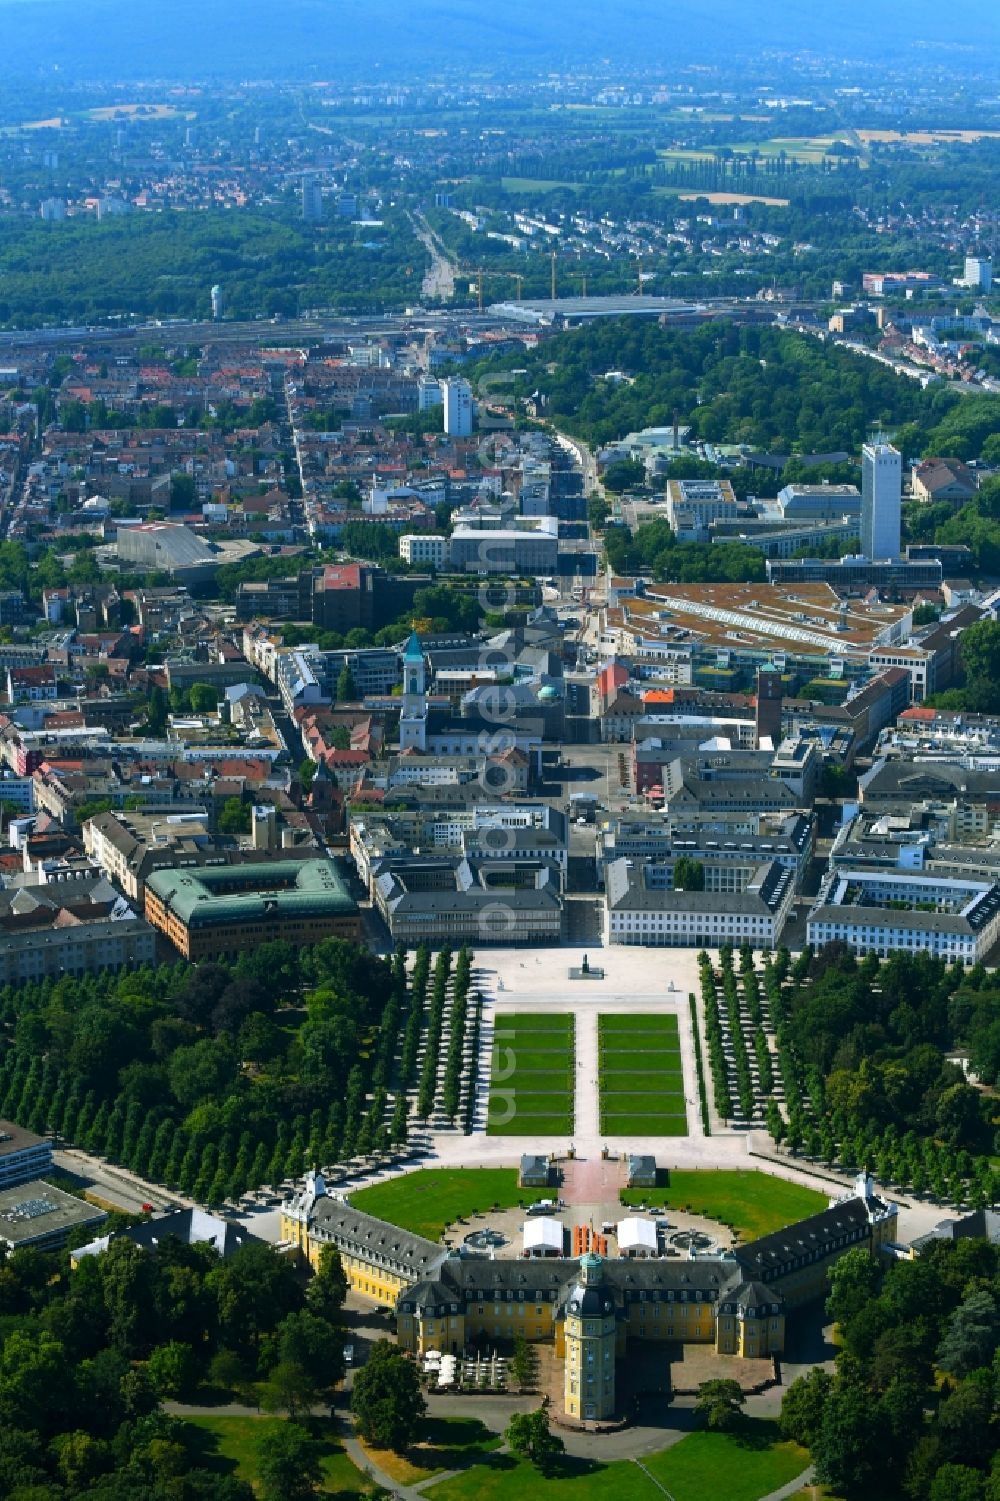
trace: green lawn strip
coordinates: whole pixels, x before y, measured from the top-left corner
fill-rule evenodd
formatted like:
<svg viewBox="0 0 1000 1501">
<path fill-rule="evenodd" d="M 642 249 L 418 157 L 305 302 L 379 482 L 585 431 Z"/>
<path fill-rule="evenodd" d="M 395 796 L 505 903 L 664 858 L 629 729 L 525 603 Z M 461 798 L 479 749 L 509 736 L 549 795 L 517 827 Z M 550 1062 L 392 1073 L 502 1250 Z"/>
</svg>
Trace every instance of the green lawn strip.
<svg viewBox="0 0 1000 1501">
<path fill-rule="evenodd" d="M 649 1073 L 682 1073 L 682 1065 L 678 1054 L 672 1053 L 660 1054 L 653 1050 L 638 1050 L 632 1054 L 614 1053 L 599 1059 L 604 1074 Z"/>
<path fill-rule="evenodd" d="M 598 1059 L 601 1067 L 619 1070 L 627 1068 L 681 1068 L 680 1050 L 675 1047 L 660 1047 L 651 1042 L 648 1046 L 635 1045 L 612 1047 L 606 1045 L 599 1050 Z"/>
<path fill-rule="evenodd" d="M 688 1136 L 688 1117 L 684 1115 L 642 1115 L 633 1113 L 618 1115 L 614 1111 L 601 1117 L 601 1129 L 606 1136 Z"/>
<path fill-rule="evenodd" d="M 571 1070 L 574 1058 L 573 1045 L 561 1042 L 550 1044 L 533 1039 L 503 1039 L 495 1044 L 491 1061 L 492 1071 L 503 1082 L 512 1069 L 543 1068 L 550 1071 L 559 1067 L 561 1062 L 567 1073 Z"/>
<path fill-rule="evenodd" d="M 491 1094 L 500 1103 L 510 1101 L 523 1104 L 527 1104 L 534 1100 L 548 1101 L 558 1107 L 569 1104 L 572 1098 L 572 1092 L 567 1085 L 548 1080 L 544 1072 L 516 1074 L 502 1086 L 495 1087 Z"/>
<path fill-rule="evenodd" d="M 622 1201 L 627 1204 L 645 1203 L 652 1206 L 691 1212 L 730 1226 L 746 1241 L 770 1233 L 827 1207 L 827 1195 L 766 1173 L 750 1170 L 671 1170 L 669 1184 L 663 1188 L 622 1191 Z"/>
<path fill-rule="evenodd" d="M 780 1442 L 776 1423 L 750 1419 L 736 1436 L 695 1431 L 667 1450 L 642 1458 L 649 1475 L 628 1460 L 605 1463 L 564 1456 L 546 1475 L 508 1455 L 492 1455 L 482 1464 L 434 1485 L 434 1501 L 523 1501 L 524 1497 L 551 1497 L 555 1501 L 661 1501 L 664 1487 L 676 1501 L 756 1501 L 800 1475 L 808 1465 L 808 1453 L 792 1443 Z"/>
<path fill-rule="evenodd" d="M 520 1105 L 537 1107 L 538 1102 L 561 1106 L 569 1103 L 572 1097 L 572 1092 L 567 1085 L 548 1080 L 544 1072 L 534 1072 L 527 1074 L 516 1073 L 503 1087 L 493 1092 L 497 1100 L 501 1102 L 511 1100 Z"/>
<path fill-rule="evenodd" d="M 617 1104 L 605 1105 L 601 1112 L 602 1121 L 621 1123 L 632 1123 L 637 1131 L 643 1122 L 668 1121 L 686 1122 L 686 1115 L 682 1101 L 657 1103 L 651 1100 L 620 1100 Z"/>
<path fill-rule="evenodd" d="M 686 1115 L 681 1111 L 659 1110 L 655 1109 L 643 1110 L 634 1106 L 605 1111 L 602 1116 L 602 1120 L 608 1123 L 610 1128 L 623 1131 L 633 1131 L 640 1134 L 657 1134 L 654 1128 L 668 1122 L 680 1125 L 686 1123 Z"/>
<path fill-rule="evenodd" d="M 514 1037 L 524 1042 L 530 1042 L 539 1045 L 566 1045 L 572 1036 L 572 1029 L 562 1026 L 558 1027 L 544 1026 L 535 1027 L 515 1024 L 511 1027 L 496 1026 L 497 1032 L 502 1032 L 504 1036 Z"/>
<path fill-rule="evenodd" d="M 534 1041 L 530 1044 L 508 1043 L 510 1057 L 502 1057 L 497 1061 L 504 1070 L 512 1065 L 517 1071 L 543 1070 L 551 1072 L 558 1064 L 559 1060 L 563 1061 L 568 1072 L 570 1065 L 570 1055 L 566 1046 L 555 1046 L 549 1049 L 541 1047 Z"/>
<path fill-rule="evenodd" d="M 546 1108 L 518 1109 L 511 1115 L 506 1109 L 487 1121 L 487 1133 L 493 1135 L 503 1135 L 520 1136 L 568 1133 L 572 1131 L 573 1117 L 569 1110 L 561 1110 L 551 1104 Z"/>
<path fill-rule="evenodd" d="M 679 1055 L 680 1045 L 676 1035 L 660 1034 L 627 1033 L 604 1035 L 599 1042 L 599 1052 L 610 1056 L 623 1055 L 628 1056 L 649 1051 L 665 1055 Z"/>
<path fill-rule="evenodd" d="M 207 1415 L 184 1418 L 184 1441 L 197 1459 L 198 1466 L 223 1474 L 233 1474 L 252 1485 L 258 1481 L 257 1452 L 259 1442 L 264 1433 L 278 1430 L 284 1422 L 282 1418 L 227 1415 Z M 316 1425 L 324 1450 L 321 1457 L 323 1494 L 345 1497 L 356 1497 L 368 1494 L 369 1486 L 342 1448 L 329 1434 L 332 1425 L 321 1421 Z"/>
<path fill-rule="evenodd" d="M 515 1168 L 457 1168 L 453 1169 L 423 1169 L 350 1193 L 350 1201 L 353 1207 L 432 1240 L 438 1240 L 447 1226 L 459 1218 L 490 1210 L 495 1204 L 504 1209 L 530 1203 L 547 1196 L 545 1191 L 519 1188 Z"/>
<path fill-rule="evenodd" d="M 495 1024 L 525 1031 L 551 1031 L 568 1034 L 573 1031 L 574 1017 L 569 1013 L 534 1011 L 499 1012 L 495 1019 Z"/>
<path fill-rule="evenodd" d="M 685 1116 L 685 1101 L 682 1094 L 667 1095 L 661 1091 L 636 1093 L 629 1091 L 619 1091 L 610 1096 L 606 1095 L 602 1098 L 602 1115 L 629 1115 L 646 1116 L 650 1115 Z"/>
<path fill-rule="evenodd" d="M 638 1036 L 623 1042 L 617 1039 L 613 1042 L 605 1041 L 599 1048 L 599 1058 L 602 1063 L 621 1063 L 634 1062 L 650 1057 L 658 1064 L 668 1061 L 680 1062 L 680 1048 L 676 1043 L 664 1044 L 655 1039 L 644 1040 Z"/>
<path fill-rule="evenodd" d="M 602 1073 L 605 1087 L 612 1090 L 627 1083 L 629 1087 L 644 1088 L 662 1087 L 668 1090 L 675 1090 L 681 1087 L 682 1079 L 682 1069 L 654 1068 L 635 1070 L 629 1067 L 616 1066 L 612 1068 L 605 1068 Z"/>
<path fill-rule="evenodd" d="M 539 1496 L 550 1497 L 555 1501 L 663 1501 L 663 1491 L 633 1463 L 621 1461 L 606 1464 L 565 1456 L 543 1476 L 531 1463 L 517 1461 L 508 1455 L 494 1455 L 482 1464 L 435 1484 L 430 1493 L 439 1501 L 522 1501 Z"/>
<path fill-rule="evenodd" d="M 658 1032 L 678 1034 L 678 1022 L 676 1016 L 664 1014 L 648 1015 L 633 1013 L 604 1013 L 599 1016 L 599 1030 L 603 1033 L 611 1033 L 625 1034 L 637 1032 Z"/>
<path fill-rule="evenodd" d="M 680 1047 L 679 1037 L 676 1033 L 636 1031 L 599 1033 L 599 1051 L 610 1053 L 634 1053 L 648 1048 L 658 1052 L 670 1053 L 679 1051 Z"/>
<path fill-rule="evenodd" d="M 780 1442 L 777 1425 L 771 1421 L 746 1419 L 739 1434 L 729 1435 L 698 1431 L 689 1435 L 676 1445 L 643 1461 L 649 1470 L 668 1490 L 676 1501 L 703 1501 L 709 1497 L 727 1501 L 755 1501 L 793 1480 L 807 1468 L 809 1461 L 808 1451 L 791 1442 Z"/>
<path fill-rule="evenodd" d="M 514 1112 L 521 1118 L 554 1116 L 569 1117 L 571 1112 L 570 1101 L 564 1096 L 559 1096 L 537 1092 L 522 1092 L 508 1099 L 499 1096 L 493 1105 L 492 1116 L 494 1124 L 503 1124 L 503 1118 Z"/>
</svg>

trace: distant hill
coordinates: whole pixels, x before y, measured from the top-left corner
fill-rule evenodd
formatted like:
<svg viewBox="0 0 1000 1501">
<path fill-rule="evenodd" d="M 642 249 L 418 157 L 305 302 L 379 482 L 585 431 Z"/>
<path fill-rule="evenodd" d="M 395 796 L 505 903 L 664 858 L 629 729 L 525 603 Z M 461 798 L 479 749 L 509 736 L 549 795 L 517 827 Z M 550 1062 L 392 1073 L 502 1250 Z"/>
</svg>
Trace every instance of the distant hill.
<svg viewBox="0 0 1000 1501">
<path fill-rule="evenodd" d="M 817 5 L 814 0 L 631 0 L 620 6 L 589 0 L 428 0 L 422 5 L 397 0 L 127 0 L 0 0 L 0 48 L 5 73 L 42 76 L 55 69 L 68 78 L 249 77 L 392 77 L 407 82 L 452 64 L 495 72 L 577 67 L 585 72 L 598 61 L 660 63 L 723 60 L 738 55 L 811 50 L 838 57 L 882 54 L 897 59 L 910 46 L 940 45 L 948 50 L 940 60 L 950 67 L 996 59 L 1000 45 L 992 0 L 912 0 L 903 8 L 886 0 L 843 0 L 836 6 Z"/>
</svg>

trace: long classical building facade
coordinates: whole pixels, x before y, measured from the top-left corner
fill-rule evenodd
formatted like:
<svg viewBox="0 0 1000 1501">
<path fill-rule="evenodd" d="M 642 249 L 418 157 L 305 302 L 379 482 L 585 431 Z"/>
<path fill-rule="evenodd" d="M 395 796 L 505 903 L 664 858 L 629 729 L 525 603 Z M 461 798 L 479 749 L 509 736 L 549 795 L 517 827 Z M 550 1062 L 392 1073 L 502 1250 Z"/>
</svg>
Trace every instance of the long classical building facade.
<svg viewBox="0 0 1000 1501">
<path fill-rule="evenodd" d="M 895 1239 L 897 1207 L 876 1195 L 870 1178 L 859 1176 L 854 1193 L 805 1220 L 726 1253 L 688 1257 L 606 1258 L 590 1253 L 578 1258 L 495 1258 L 452 1250 L 355 1210 L 346 1200 L 328 1195 L 321 1175 L 309 1174 L 304 1191 L 281 1206 L 281 1236 L 315 1268 L 324 1245 L 336 1247 L 352 1289 L 395 1311 L 399 1347 L 418 1356 L 430 1351 L 458 1352 L 484 1343 L 509 1345 L 520 1337 L 532 1342 L 551 1341 L 564 1365 L 564 1408 L 570 1420 L 600 1421 L 616 1411 L 616 1362 L 625 1356 L 629 1340 L 711 1344 L 717 1353 L 738 1358 L 766 1358 L 784 1351 L 786 1313 L 825 1293 L 829 1268 L 848 1250 L 862 1245 L 872 1253 Z"/>
</svg>

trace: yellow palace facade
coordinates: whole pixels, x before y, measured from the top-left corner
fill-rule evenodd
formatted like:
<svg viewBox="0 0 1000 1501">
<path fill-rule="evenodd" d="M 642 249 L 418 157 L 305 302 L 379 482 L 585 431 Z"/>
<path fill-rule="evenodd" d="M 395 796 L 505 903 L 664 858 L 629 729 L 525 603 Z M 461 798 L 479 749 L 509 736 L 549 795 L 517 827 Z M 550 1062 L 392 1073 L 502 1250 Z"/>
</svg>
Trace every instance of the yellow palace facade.
<svg viewBox="0 0 1000 1501">
<path fill-rule="evenodd" d="M 551 1341 L 564 1365 L 564 1403 L 567 1416 L 584 1421 L 608 1417 L 615 1409 L 615 1368 L 631 1341 L 713 1345 L 717 1353 L 738 1358 L 765 1358 L 783 1352 L 787 1313 L 825 1292 L 829 1267 L 848 1250 L 862 1245 L 872 1252 L 895 1237 L 897 1207 L 876 1196 L 870 1180 L 861 1175 L 854 1193 L 818 1214 L 728 1253 L 689 1257 L 604 1258 L 590 1254 L 581 1257 L 499 1258 L 454 1251 L 357 1211 L 344 1200 L 327 1196 L 322 1178 L 310 1174 L 304 1192 L 281 1207 L 281 1236 L 315 1268 L 323 1245 L 335 1245 L 352 1289 L 395 1311 L 399 1347 L 418 1356 L 432 1350 L 457 1353 L 480 1345 L 512 1345 L 516 1339 Z"/>
</svg>

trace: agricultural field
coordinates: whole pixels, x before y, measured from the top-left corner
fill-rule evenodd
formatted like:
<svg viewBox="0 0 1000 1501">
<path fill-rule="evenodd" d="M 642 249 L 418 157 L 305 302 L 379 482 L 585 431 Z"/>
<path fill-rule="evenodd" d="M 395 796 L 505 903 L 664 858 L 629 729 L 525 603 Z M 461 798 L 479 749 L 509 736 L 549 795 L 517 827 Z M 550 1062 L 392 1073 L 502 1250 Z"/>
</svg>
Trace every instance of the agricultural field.
<svg viewBox="0 0 1000 1501">
<path fill-rule="evenodd" d="M 673 1015 L 601 1015 L 598 1020 L 600 1119 L 601 1132 L 610 1135 L 655 1136 L 686 1136 L 687 1126 L 677 1018 Z"/>
<path fill-rule="evenodd" d="M 567 180 L 518 177 L 503 177 L 500 184 L 505 192 L 520 192 L 545 191 L 559 189 L 580 190 L 582 184 Z"/>
<path fill-rule="evenodd" d="M 575 1028 L 573 1015 L 549 1013 L 519 1013 L 496 1016 L 486 1132 L 492 1135 L 537 1136 L 571 1134 L 574 1127 Z"/>
<path fill-rule="evenodd" d="M 503 1209 L 534 1202 L 545 1195 L 545 1191 L 519 1188 L 516 1168 L 421 1169 L 420 1170 L 350 1193 L 350 1203 L 355 1208 L 433 1241 L 439 1240 L 447 1227 L 458 1220 L 496 1208 Z"/>
<path fill-rule="evenodd" d="M 96 121 L 105 121 L 128 117 L 162 120 L 180 118 L 192 120 L 198 116 L 195 110 L 183 110 L 171 104 L 158 102 L 156 103 L 124 103 L 90 109 L 86 111 L 86 118 Z"/>
<path fill-rule="evenodd" d="M 760 203 L 768 206 L 787 207 L 790 201 L 785 198 L 735 192 L 712 191 L 682 193 L 678 195 L 681 201 L 693 201 L 704 199 L 716 205 L 741 205 L 753 203 Z"/>
<path fill-rule="evenodd" d="M 1000 139 L 1000 132 L 983 129 L 934 129 L 910 131 L 902 131 L 890 129 L 860 129 L 855 133 L 863 143 L 926 145 L 957 143 L 966 144 L 985 139 Z"/>
<path fill-rule="evenodd" d="M 825 1209 L 829 1203 L 826 1195 L 778 1177 L 752 1170 L 705 1170 L 679 1171 L 671 1170 L 666 1188 L 624 1190 L 621 1197 L 626 1204 L 645 1204 L 651 1207 L 678 1210 L 696 1214 L 726 1226 L 745 1241 L 768 1234 Z"/>
<path fill-rule="evenodd" d="M 824 159 L 828 151 L 836 142 L 846 140 L 844 135 L 822 135 L 820 136 L 778 137 L 749 141 L 732 142 L 726 149 L 745 156 L 755 153 L 762 161 L 772 161 L 780 157 L 799 163 L 815 165 Z M 686 162 L 710 160 L 715 159 L 718 147 L 698 148 L 664 148 L 657 153 L 661 160 L 672 162 Z"/>
</svg>

